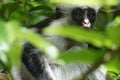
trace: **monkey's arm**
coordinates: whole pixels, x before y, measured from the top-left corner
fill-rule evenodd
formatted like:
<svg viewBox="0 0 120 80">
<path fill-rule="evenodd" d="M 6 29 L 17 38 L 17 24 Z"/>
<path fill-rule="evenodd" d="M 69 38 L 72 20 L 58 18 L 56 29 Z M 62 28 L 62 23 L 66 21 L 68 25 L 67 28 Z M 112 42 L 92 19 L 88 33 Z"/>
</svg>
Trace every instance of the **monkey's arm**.
<svg viewBox="0 0 120 80">
<path fill-rule="evenodd" d="M 34 48 L 31 44 L 27 43 L 26 42 L 23 55 L 22 60 L 23 58 L 23 62 L 32 75 L 38 80 L 74 80 L 74 78 L 76 78 L 80 76 L 88 70 L 91 66 L 89 63 L 89 65 L 87 64 L 78 64 L 76 63 L 67 65 L 62 67 L 63 66 L 60 66 L 57 64 L 51 62 L 46 58 L 45 57 L 38 49 Z M 106 70 L 102 68 L 97 69 L 95 72 L 94 72 L 89 75 L 86 79 L 86 80 L 90 79 L 88 80 L 107 80 L 105 79 L 106 77 Z"/>
<path fill-rule="evenodd" d="M 61 78 L 59 79 L 64 80 L 75 80 L 81 76 L 89 70 L 92 66 L 93 65 L 87 64 L 69 64 L 61 68 Z M 86 76 L 85 80 L 106 80 L 106 73 L 107 75 L 106 71 L 107 72 L 105 68 L 102 66 L 101 65 L 98 69 L 91 73 L 87 76 Z"/>
<path fill-rule="evenodd" d="M 51 76 L 49 75 L 47 71 L 47 68 L 46 63 L 48 65 L 50 65 L 45 62 L 45 58 L 43 54 L 41 53 L 43 52 L 41 52 L 29 43 L 28 42 L 24 44 L 23 54 L 22 59 L 24 64 L 34 77 L 38 80 L 51 80 Z"/>
</svg>

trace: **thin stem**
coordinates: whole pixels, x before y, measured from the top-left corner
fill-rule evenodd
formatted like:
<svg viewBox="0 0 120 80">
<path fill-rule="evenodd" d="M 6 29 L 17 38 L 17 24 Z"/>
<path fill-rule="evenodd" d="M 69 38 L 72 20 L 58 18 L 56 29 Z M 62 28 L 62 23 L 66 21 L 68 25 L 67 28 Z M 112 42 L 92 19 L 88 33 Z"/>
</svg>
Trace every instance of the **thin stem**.
<svg viewBox="0 0 120 80">
<path fill-rule="evenodd" d="M 0 60 L 0 63 L 1 65 L 4 69 L 6 72 L 9 68 Z"/>
<path fill-rule="evenodd" d="M 100 11 L 106 12 L 109 13 L 120 12 L 120 9 L 102 9 L 101 7 Z"/>
<path fill-rule="evenodd" d="M 13 80 L 14 80 L 13 76 L 9 68 L 9 66 L 8 68 L 6 64 L 4 64 L 0 59 L 0 63 L 3 68 L 7 74 L 9 74 L 10 79 Z"/>
<path fill-rule="evenodd" d="M 27 27 L 29 26 L 28 17 L 27 7 L 26 4 L 27 6 L 26 2 L 27 4 L 26 0 L 24 2 L 24 13 L 25 19 L 25 23 Z"/>
</svg>

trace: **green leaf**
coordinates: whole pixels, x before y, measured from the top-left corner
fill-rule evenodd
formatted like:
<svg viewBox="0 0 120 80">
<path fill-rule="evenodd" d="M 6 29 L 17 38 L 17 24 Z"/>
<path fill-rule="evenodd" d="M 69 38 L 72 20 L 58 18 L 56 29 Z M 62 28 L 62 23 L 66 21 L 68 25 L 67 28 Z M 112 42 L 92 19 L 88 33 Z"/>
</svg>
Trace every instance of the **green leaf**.
<svg viewBox="0 0 120 80">
<path fill-rule="evenodd" d="M 11 65 L 14 65 L 12 64 L 17 65 L 20 63 L 21 54 L 22 52 L 21 53 L 22 49 L 22 46 L 20 40 L 21 40 L 18 35 L 19 34 L 21 25 L 17 22 L 15 21 L 10 21 L 6 23 L 5 26 L 7 36 L 7 40 L 9 44 L 8 43 L 9 47 L 9 50 L 5 53 L 8 53 L 5 55 L 7 55 L 9 62 L 10 60 Z"/>
<path fill-rule="evenodd" d="M 120 2 L 119 0 L 103 0 L 105 1 L 101 1 L 104 5 L 105 6 L 111 6 L 118 5 Z"/>
<path fill-rule="evenodd" d="M 57 59 L 61 59 L 68 63 L 73 62 L 87 63 L 91 63 L 91 64 L 95 63 L 101 59 L 102 59 L 105 53 L 105 52 L 101 50 L 98 50 L 94 51 L 96 50 L 85 49 L 84 50 L 73 52 L 68 52 L 64 54 L 63 54 Z"/>
<path fill-rule="evenodd" d="M 51 0 L 52 3 L 67 4 L 71 4 L 78 5 L 97 5 L 95 4 L 99 5 L 97 4 L 104 6 L 110 6 L 119 5 L 120 1 L 119 3 L 119 0 L 103 0 L 105 1 L 99 0 L 73 0 L 75 1 L 71 0 Z"/>
<path fill-rule="evenodd" d="M 48 11 L 53 11 L 50 7 L 46 6 L 36 6 L 38 7 L 34 7 L 29 10 L 29 12 L 38 10 L 39 11 L 43 10 Z"/>
<path fill-rule="evenodd" d="M 7 51 L 8 60 L 10 61 L 11 65 L 19 66 L 20 64 L 22 51 L 22 42 L 18 40 L 17 40 L 15 41 L 14 42 L 14 43 L 10 45 L 10 49 L 8 53 Z"/>
<path fill-rule="evenodd" d="M 47 55 L 54 59 L 58 57 L 59 50 L 53 45 L 51 44 L 39 34 L 39 35 L 35 33 L 24 28 L 25 29 L 22 29 L 19 35 L 21 38 L 22 36 L 22 38 L 27 40 L 39 49 L 39 50 L 44 52 L 48 54 Z"/>
<path fill-rule="evenodd" d="M 7 38 L 9 43 L 13 43 L 14 41 L 14 39 L 15 41 L 18 36 L 21 25 L 17 22 L 15 21 L 10 21 L 5 24 L 6 31 L 8 38 Z"/>
<path fill-rule="evenodd" d="M 62 3 L 65 4 L 69 4 L 82 5 L 91 5 L 98 4 L 99 3 L 100 5 L 100 1 L 98 0 L 73 0 L 75 1 L 71 0 L 51 0 L 52 3 L 60 3 L 58 4 Z"/>
<path fill-rule="evenodd" d="M 118 56 L 116 57 L 106 64 L 109 71 L 114 71 L 112 72 L 120 73 L 120 56 Z"/>
<path fill-rule="evenodd" d="M 29 10 L 29 13 L 32 14 L 38 14 L 42 16 L 42 15 L 50 17 L 52 17 L 54 13 L 53 12 L 52 8 L 48 6 L 36 6 L 38 7 L 34 7 Z"/>
<path fill-rule="evenodd" d="M 2 42 L 6 42 L 7 40 L 7 35 L 5 27 L 5 21 L 4 23 L 1 19 L 0 21 L 0 45 Z"/>
<path fill-rule="evenodd" d="M 14 21 L 9 21 L 8 23 L 7 21 L 5 25 L 4 23 L 4 26 L 2 30 L 4 30 L 0 32 L 2 32 L 2 36 L 4 36 L 4 37 L 2 37 L 0 36 L 1 37 L 4 41 L 5 42 L 0 42 L 0 53 L 2 53 L 0 56 L 1 61 L 5 63 L 3 64 L 6 64 L 8 68 L 12 67 L 10 66 L 14 64 L 14 65 L 18 65 L 20 62 L 21 56 L 20 58 L 21 54 L 22 49 L 21 51 L 22 47 L 22 46 L 21 44 L 20 46 L 21 42 L 19 42 L 18 36 L 20 28 L 20 24 L 18 22 Z M 3 38 L 5 37 L 7 39 L 5 41 Z M 3 55 L 4 53 L 4 57 Z M 6 35 L 3 35 L 4 34 Z"/>
<path fill-rule="evenodd" d="M 113 41 L 115 43 L 118 45 L 120 45 L 120 25 L 116 27 L 110 27 L 107 31 L 108 35 Z"/>
<path fill-rule="evenodd" d="M 6 53 L 7 52 L 9 51 L 8 39 L 7 30 L 6 32 L 5 21 L 4 23 L 1 19 L 0 21 L 0 59 L 4 64 L 8 64 L 8 61 Z"/>
<path fill-rule="evenodd" d="M 11 15 L 11 14 L 15 12 L 17 9 L 18 11 L 19 6 L 20 8 L 19 3 L 20 5 L 19 1 L 12 1 L 10 2 L 6 3 L 8 4 L 3 5 L 2 12 L 3 13 L 2 16 L 4 16 L 7 20 Z"/>
<path fill-rule="evenodd" d="M 116 26 L 120 26 L 120 16 L 119 16 L 117 17 L 116 17 L 114 21 L 115 25 Z"/>
<path fill-rule="evenodd" d="M 114 45 L 112 41 L 108 38 L 108 36 L 99 32 L 94 31 L 92 30 L 93 31 L 82 29 L 81 29 L 78 27 L 73 26 L 70 26 L 66 27 L 56 27 L 58 28 L 53 27 L 49 27 L 44 30 L 45 33 L 49 35 L 50 34 L 54 35 L 58 35 L 72 39 L 73 39 L 80 42 L 87 42 L 99 47 L 104 47 L 102 46 L 109 48 L 110 48 Z"/>
</svg>

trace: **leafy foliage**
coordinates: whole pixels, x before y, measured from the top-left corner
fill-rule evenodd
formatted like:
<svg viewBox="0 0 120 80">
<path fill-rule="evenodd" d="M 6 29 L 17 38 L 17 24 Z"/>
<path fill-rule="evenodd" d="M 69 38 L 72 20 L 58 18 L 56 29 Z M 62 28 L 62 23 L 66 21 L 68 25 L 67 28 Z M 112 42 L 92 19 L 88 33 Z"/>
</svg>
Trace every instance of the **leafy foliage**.
<svg viewBox="0 0 120 80">
<path fill-rule="evenodd" d="M 24 40 L 27 40 L 35 46 L 43 51 L 49 56 L 57 61 L 62 60 L 66 62 L 67 63 L 71 62 L 90 63 L 97 65 L 95 64 L 98 62 L 101 64 L 105 64 L 107 67 L 110 75 L 109 77 L 115 80 L 119 80 L 120 78 L 120 36 L 119 38 L 120 32 L 120 1 L 118 0 L 104 0 L 104 2 L 99 0 L 87 0 L 89 1 L 74 0 L 74 2 L 71 0 L 1 0 L 0 3 L 0 72 L 4 72 L 10 75 L 11 80 L 12 76 L 10 71 L 12 66 L 18 66 L 20 63 L 23 44 Z M 98 4 L 102 6 L 98 14 L 97 21 L 95 25 L 96 30 L 95 31 L 91 31 L 80 29 L 79 30 L 77 26 L 67 26 L 63 28 L 47 28 L 43 31 L 47 34 L 51 34 L 58 35 L 69 38 L 75 40 L 79 42 L 86 42 L 99 48 L 100 49 L 83 49 L 80 51 L 68 52 L 63 55 L 60 55 L 58 50 L 55 46 L 48 42 L 41 36 L 35 33 L 28 30 L 27 27 L 40 21 L 48 17 L 49 17 L 53 18 L 54 16 L 55 5 L 60 3 L 75 4 L 85 5 L 89 5 Z M 72 28 L 67 28 L 70 27 Z"/>
</svg>

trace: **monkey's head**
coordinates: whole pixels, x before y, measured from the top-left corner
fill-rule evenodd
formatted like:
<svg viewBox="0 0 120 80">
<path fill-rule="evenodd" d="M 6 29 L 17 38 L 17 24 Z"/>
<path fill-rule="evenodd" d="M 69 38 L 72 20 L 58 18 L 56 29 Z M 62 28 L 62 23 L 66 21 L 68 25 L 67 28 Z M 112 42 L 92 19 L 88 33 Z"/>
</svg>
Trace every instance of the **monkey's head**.
<svg viewBox="0 0 120 80">
<path fill-rule="evenodd" d="M 69 18 L 69 22 L 72 24 L 84 27 L 85 28 L 92 28 L 93 24 L 94 25 L 96 18 L 96 14 L 99 8 L 98 6 L 90 7 L 81 6 L 77 6 L 63 5 L 58 5 L 56 9 L 57 17 L 57 18 L 61 18 L 65 17 Z"/>
</svg>

